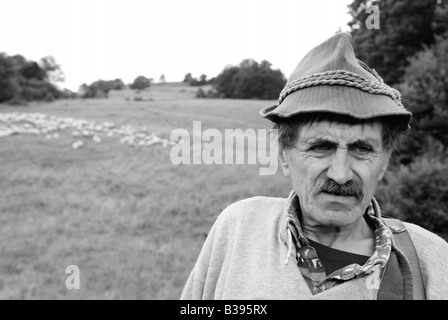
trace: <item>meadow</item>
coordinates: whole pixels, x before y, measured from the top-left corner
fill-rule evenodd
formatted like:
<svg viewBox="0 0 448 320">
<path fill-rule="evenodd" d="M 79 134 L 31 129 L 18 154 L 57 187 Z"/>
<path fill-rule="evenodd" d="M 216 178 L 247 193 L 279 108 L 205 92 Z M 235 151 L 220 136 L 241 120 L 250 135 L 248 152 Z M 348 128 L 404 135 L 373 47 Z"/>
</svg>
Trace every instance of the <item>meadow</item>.
<svg viewBox="0 0 448 320">
<path fill-rule="evenodd" d="M 105 139 L 100 143 L 87 143 L 79 149 L 71 148 L 75 138 L 68 132 L 61 132 L 57 140 L 34 135 L 16 135 L 0 138 L 0 299 L 178 299 L 203 244 L 206 235 L 219 213 L 228 205 L 238 200 L 257 195 L 286 197 L 290 189 L 289 182 L 279 173 L 272 176 L 259 176 L 258 165 L 173 165 L 170 159 L 170 148 L 157 145 L 142 147 L 121 144 L 113 139 Z M 0 112 L 42 113 L 59 117 L 70 117 L 101 122 L 108 121 L 120 125 L 143 126 L 167 139 L 175 128 L 184 128 L 191 131 L 193 121 L 202 120 L 202 129 L 270 128 L 270 123 L 258 116 L 259 110 L 275 101 L 210 99 L 196 99 L 195 94 L 197 89 L 180 84 L 155 85 L 142 94 L 142 101 L 134 101 L 134 93 L 130 91 L 111 91 L 109 99 L 61 100 L 49 103 L 32 103 L 26 107 L 13 107 L 0 104 Z M 65 268 L 70 265 L 77 265 L 81 273 L 81 290 L 67 290 L 65 283 L 67 276 Z"/>
</svg>

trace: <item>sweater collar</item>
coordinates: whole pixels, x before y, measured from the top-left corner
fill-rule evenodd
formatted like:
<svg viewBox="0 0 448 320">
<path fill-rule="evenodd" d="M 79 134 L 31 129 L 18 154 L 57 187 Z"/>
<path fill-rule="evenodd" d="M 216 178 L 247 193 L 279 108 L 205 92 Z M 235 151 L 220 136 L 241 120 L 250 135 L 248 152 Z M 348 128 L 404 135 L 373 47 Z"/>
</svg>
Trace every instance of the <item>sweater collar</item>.
<svg viewBox="0 0 448 320">
<path fill-rule="evenodd" d="M 321 292 L 345 281 L 355 278 L 371 274 L 378 271 L 375 275 L 379 280 L 383 276 L 386 264 L 390 256 L 392 245 L 392 233 L 383 222 L 381 218 L 381 212 L 377 201 L 373 199 L 364 216 L 366 220 L 375 230 L 375 250 L 373 254 L 362 267 L 355 263 L 334 272 L 327 276 L 321 262 L 314 249 L 303 234 L 299 220 L 300 200 L 295 192 L 291 191 L 284 209 L 282 228 L 280 236 L 287 246 L 288 251 L 285 263 L 287 265 L 292 254 L 295 258 L 299 268 L 309 287 L 313 294 Z"/>
</svg>

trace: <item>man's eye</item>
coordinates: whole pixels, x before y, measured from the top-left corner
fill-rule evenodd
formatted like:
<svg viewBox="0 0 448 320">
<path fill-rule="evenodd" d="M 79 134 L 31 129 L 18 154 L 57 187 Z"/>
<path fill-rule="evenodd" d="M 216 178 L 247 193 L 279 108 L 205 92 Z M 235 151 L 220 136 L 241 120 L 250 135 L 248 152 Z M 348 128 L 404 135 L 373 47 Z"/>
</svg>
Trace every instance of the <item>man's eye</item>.
<svg viewBox="0 0 448 320">
<path fill-rule="evenodd" d="M 310 148 L 311 151 L 322 152 L 328 151 L 332 149 L 333 147 L 331 145 L 323 144 L 320 144 L 312 146 Z"/>
<path fill-rule="evenodd" d="M 373 151 L 372 148 L 371 148 L 367 146 L 357 146 L 353 148 L 353 151 L 359 154 L 368 154 L 372 152 Z"/>
</svg>

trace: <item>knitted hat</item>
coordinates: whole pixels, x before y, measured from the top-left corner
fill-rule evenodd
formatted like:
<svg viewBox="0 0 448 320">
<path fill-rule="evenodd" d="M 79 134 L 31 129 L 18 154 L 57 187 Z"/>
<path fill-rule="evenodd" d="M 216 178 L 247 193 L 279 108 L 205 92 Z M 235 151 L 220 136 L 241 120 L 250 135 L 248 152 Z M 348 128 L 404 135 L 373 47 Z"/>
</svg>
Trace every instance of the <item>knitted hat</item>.
<svg viewBox="0 0 448 320">
<path fill-rule="evenodd" d="M 320 112 L 341 114 L 350 116 L 359 119 L 369 119 L 384 116 L 394 116 L 394 120 L 404 130 L 408 130 L 412 114 L 404 108 L 401 102 L 401 97 L 399 92 L 385 84 L 380 76 L 361 61 L 356 58 L 351 43 L 351 35 L 347 33 L 338 33 L 333 36 L 309 52 L 300 62 L 289 78 L 285 87 L 280 94 L 277 105 L 266 107 L 260 111 L 260 115 L 274 122 L 278 122 L 283 118 L 288 118 L 298 114 Z"/>
</svg>

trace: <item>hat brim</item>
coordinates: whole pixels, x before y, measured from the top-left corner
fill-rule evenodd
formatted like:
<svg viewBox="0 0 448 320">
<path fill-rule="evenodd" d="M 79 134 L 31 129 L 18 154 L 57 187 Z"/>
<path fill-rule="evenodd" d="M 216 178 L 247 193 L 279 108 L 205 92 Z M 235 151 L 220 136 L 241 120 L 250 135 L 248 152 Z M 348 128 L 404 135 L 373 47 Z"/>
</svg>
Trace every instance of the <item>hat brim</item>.
<svg viewBox="0 0 448 320">
<path fill-rule="evenodd" d="M 409 130 L 412 114 L 399 105 L 393 100 L 389 96 L 377 94 L 372 94 L 352 87 L 340 86 L 320 85 L 299 90 L 288 95 L 280 105 L 269 106 L 260 110 L 260 115 L 276 123 L 299 114 L 320 113 L 332 113 L 346 115 L 356 119 L 365 120 L 379 117 L 392 116 L 402 130 Z"/>
</svg>

